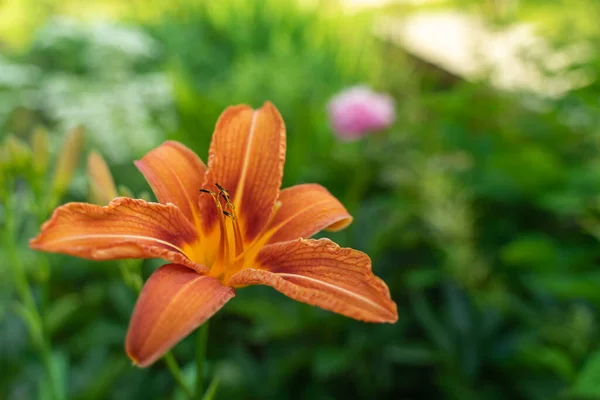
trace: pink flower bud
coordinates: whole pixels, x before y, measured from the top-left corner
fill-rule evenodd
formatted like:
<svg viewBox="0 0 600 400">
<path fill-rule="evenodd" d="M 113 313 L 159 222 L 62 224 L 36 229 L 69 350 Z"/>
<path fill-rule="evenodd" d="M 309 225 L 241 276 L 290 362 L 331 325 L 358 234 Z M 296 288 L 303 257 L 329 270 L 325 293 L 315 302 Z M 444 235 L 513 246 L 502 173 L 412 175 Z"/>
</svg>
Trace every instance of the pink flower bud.
<svg viewBox="0 0 600 400">
<path fill-rule="evenodd" d="M 341 92 L 332 98 L 328 104 L 329 119 L 332 127 L 339 139 L 349 141 L 356 140 L 366 135 L 371 132 L 382 130 L 388 127 L 394 123 L 396 118 L 395 111 L 395 102 L 389 95 L 375 92 L 370 88 L 366 86 L 355 86 Z"/>
</svg>

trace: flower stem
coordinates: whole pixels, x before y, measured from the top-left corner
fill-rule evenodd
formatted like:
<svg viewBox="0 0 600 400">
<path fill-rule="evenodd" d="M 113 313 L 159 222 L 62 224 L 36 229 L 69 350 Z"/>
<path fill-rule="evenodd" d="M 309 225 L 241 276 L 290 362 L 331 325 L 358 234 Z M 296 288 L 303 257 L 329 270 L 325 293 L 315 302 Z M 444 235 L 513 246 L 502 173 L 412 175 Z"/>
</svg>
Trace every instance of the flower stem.
<svg viewBox="0 0 600 400">
<path fill-rule="evenodd" d="M 216 394 L 218 387 L 220 381 L 218 376 L 215 376 L 209 386 L 206 392 L 202 398 L 202 400 L 212 400 Z"/>
<path fill-rule="evenodd" d="M 196 375 L 195 398 L 199 400 L 203 398 L 204 370 L 204 364 L 206 357 L 206 353 L 208 337 L 209 325 L 209 321 L 206 321 L 199 329 L 197 334 L 196 349 Z"/>
<path fill-rule="evenodd" d="M 15 202 L 16 194 L 9 195 L 1 188 L 2 192 L 0 197 L 5 205 L 5 228 L 3 236 L 5 247 L 9 254 L 9 263 L 12 268 L 12 274 L 15 281 L 15 286 L 25 311 L 25 316 L 24 320 L 28 325 L 32 339 L 40 354 L 42 362 L 45 368 L 51 393 L 51 398 L 58 400 L 62 399 L 62 393 L 60 389 L 57 385 L 58 380 L 56 376 L 51 354 L 52 354 L 49 338 L 46 337 L 44 326 L 43 319 L 30 286 L 25 267 L 18 252 L 17 241 L 18 224 L 15 216 L 17 209 Z M 9 182 L 9 187 L 13 186 L 14 182 Z"/>
<path fill-rule="evenodd" d="M 167 352 L 164 357 L 166 363 L 172 375 L 176 382 L 181 388 L 189 399 L 191 400 L 195 399 L 191 391 L 185 383 L 180 369 L 174 357 L 171 352 Z"/>
</svg>

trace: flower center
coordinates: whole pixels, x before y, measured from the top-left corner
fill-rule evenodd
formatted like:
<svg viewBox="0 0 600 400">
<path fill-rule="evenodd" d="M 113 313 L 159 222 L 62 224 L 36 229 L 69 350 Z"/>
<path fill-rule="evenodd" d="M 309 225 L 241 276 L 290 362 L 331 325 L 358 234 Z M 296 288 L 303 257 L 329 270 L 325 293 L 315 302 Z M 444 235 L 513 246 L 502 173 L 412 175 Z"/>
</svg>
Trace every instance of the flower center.
<svg viewBox="0 0 600 400">
<path fill-rule="evenodd" d="M 236 270 L 240 269 L 243 264 L 244 260 L 243 254 L 244 250 L 244 245 L 236 212 L 235 206 L 231 200 L 229 192 L 216 182 L 217 192 L 205 189 L 200 189 L 201 192 L 211 195 L 215 203 L 219 227 L 219 243 L 215 261 L 211 269 L 210 275 L 222 280 L 226 269 L 232 269 Z M 233 235 L 233 241 L 230 239 Z"/>
<path fill-rule="evenodd" d="M 214 183 L 218 191 L 213 191 L 206 189 L 200 189 L 200 191 L 212 197 L 217 211 L 218 227 L 219 231 L 214 238 L 208 241 L 211 247 L 210 254 L 216 255 L 209 260 L 203 259 L 204 264 L 210 268 L 209 276 L 219 279 L 223 284 L 227 284 L 228 279 L 236 273 L 245 268 L 254 267 L 250 260 L 254 260 L 260 250 L 268 241 L 275 231 L 271 226 L 275 216 L 281 206 L 281 202 L 277 201 L 274 206 L 268 220 L 258 235 L 251 241 L 244 242 L 241 231 L 238 217 L 235 206 L 228 191 L 219 184 Z M 218 245 L 214 246 L 218 240 Z"/>
</svg>

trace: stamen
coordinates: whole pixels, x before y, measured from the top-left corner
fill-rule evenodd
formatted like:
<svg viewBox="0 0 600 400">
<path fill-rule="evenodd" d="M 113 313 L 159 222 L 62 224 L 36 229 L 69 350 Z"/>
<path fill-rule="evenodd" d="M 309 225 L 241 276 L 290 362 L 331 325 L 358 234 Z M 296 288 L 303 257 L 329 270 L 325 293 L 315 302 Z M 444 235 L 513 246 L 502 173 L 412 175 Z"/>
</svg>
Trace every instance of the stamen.
<svg viewBox="0 0 600 400">
<path fill-rule="evenodd" d="M 221 279 L 230 275 L 240 270 L 244 264 L 244 255 L 248 253 L 249 248 L 245 249 L 235 205 L 232 200 L 229 192 L 220 183 L 214 183 L 219 192 L 215 192 L 207 189 L 200 189 L 201 192 L 209 194 L 213 199 L 217 208 L 220 232 L 219 247 L 214 265 L 211 269 L 211 275 Z M 274 210 L 267 223 L 260 235 L 251 243 L 250 247 L 255 247 L 258 242 L 261 242 L 260 238 L 270 224 L 281 203 L 277 203 Z M 234 239 L 234 243 L 229 243 L 227 218 L 231 219 L 233 233 Z M 230 246 L 234 246 L 232 250 Z"/>
<path fill-rule="evenodd" d="M 230 198 L 229 192 L 219 184 L 215 182 L 215 184 L 219 190 L 218 197 L 220 198 L 222 197 L 225 201 L 225 205 L 232 209 L 234 209 L 235 208 Z"/>
<path fill-rule="evenodd" d="M 215 183 L 215 185 L 220 191 L 228 194 L 227 190 L 222 186 L 218 183 Z"/>
<path fill-rule="evenodd" d="M 214 201 L 218 212 L 218 216 L 220 231 L 220 237 L 219 250 L 217 254 L 217 261 L 226 264 L 229 259 L 229 242 L 227 236 L 225 221 L 223 215 L 223 214 L 227 212 L 223 210 L 219 197 L 220 193 L 218 195 L 211 191 L 206 189 L 200 189 L 201 192 L 210 194 Z"/>
<path fill-rule="evenodd" d="M 234 230 L 234 234 L 236 247 L 236 251 L 235 254 L 236 256 L 244 252 L 244 249 L 242 237 L 237 218 L 236 217 L 234 212 L 232 215 L 232 222 Z"/>
<path fill-rule="evenodd" d="M 217 183 L 214 184 L 220 189 L 219 196 L 222 196 L 226 203 L 226 206 L 229 210 L 229 212 L 223 211 L 225 215 L 231 218 L 234 232 L 235 244 L 235 254 L 236 256 L 243 253 L 244 249 L 242 237 L 237 218 L 235 211 L 235 206 L 231 200 L 230 196 L 227 190 Z"/>
</svg>

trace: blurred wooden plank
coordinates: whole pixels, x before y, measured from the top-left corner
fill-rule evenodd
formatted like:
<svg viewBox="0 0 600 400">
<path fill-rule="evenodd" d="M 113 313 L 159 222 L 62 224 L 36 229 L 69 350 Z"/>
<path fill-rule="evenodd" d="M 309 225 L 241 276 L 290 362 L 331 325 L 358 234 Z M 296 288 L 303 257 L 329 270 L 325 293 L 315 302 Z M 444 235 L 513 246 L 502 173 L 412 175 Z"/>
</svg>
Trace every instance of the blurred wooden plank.
<svg viewBox="0 0 600 400">
<path fill-rule="evenodd" d="M 571 90 L 588 85 L 593 81 L 593 75 L 583 67 L 574 67 L 590 59 L 593 54 L 593 48 L 585 43 L 576 43 L 557 51 L 535 32 L 535 27 L 531 24 L 520 23 L 500 28 L 492 27 L 479 17 L 456 11 L 430 11 L 410 14 L 405 17 L 384 16 L 379 19 L 375 28 L 376 35 L 402 48 L 414 57 L 451 74 L 472 81 L 485 80 L 494 87 L 504 90 L 529 92 L 548 97 L 558 97 Z"/>
</svg>

